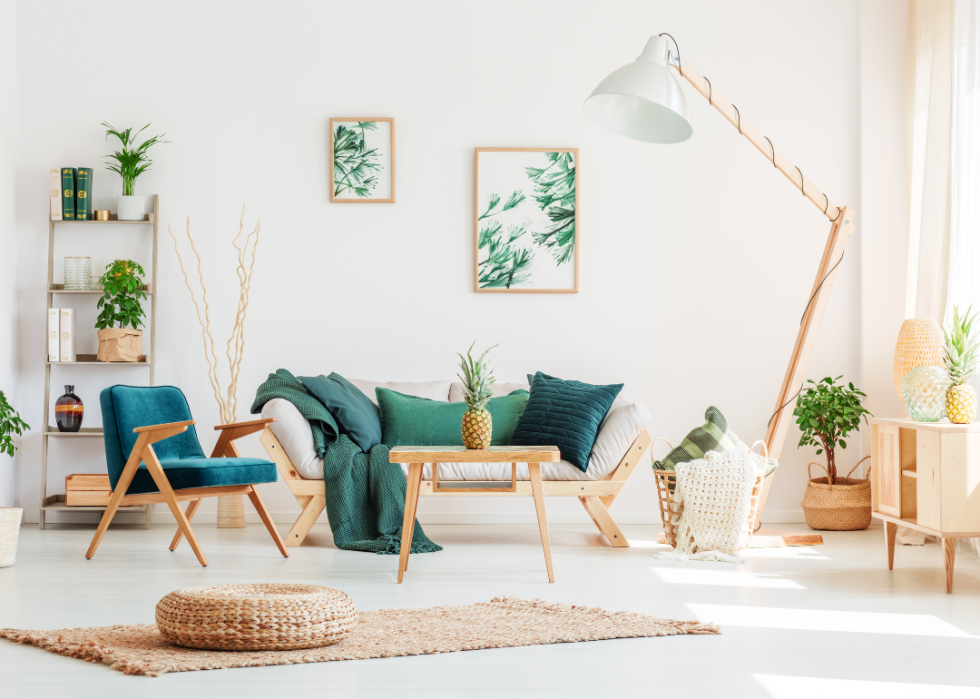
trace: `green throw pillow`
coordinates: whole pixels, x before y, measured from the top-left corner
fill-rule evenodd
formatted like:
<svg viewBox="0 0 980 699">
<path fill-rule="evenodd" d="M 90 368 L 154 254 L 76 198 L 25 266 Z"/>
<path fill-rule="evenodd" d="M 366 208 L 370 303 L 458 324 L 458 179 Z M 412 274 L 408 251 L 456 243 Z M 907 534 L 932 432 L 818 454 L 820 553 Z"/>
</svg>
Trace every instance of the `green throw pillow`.
<svg viewBox="0 0 980 699">
<path fill-rule="evenodd" d="M 586 473 L 599 427 L 624 384 L 602 385 L 593 385 L 577 381 L 567 381 L 538 372 L 532 377 L 529 403 L 517 426 L 512 441 L 514 445 L 530 446 L 537 445 L 557 445 L 563 459 Z"/>
<path fill-rule="evenodd" d="M 407 395 L 378 386 L 376 392 L 382 427 L 382 443 L 390 447 L 399 446 L 462 446 L 461 425 L 466 406 L 463 402 L 445 402 Z M 527 391 L 517 390 L 506 396 L 494 397 L 489 400 L 486 407 L 492 418 L 492 445 L 504 445 L 509 444 L 515 428 L 528 403 L 529 395 Z"/>
<path fill-rule="evenodd" d="M 675 465 L 681 463 L 703 458 L 708 451 L 723 452 L 737 448 L 748 450 L 748 446 L 733 432 L 728 429 L 727 420 L 718 408 L 711 406 L 705 411 L 705 424 L 691 431 L 678 446 L 673 449 L 663 460 L 654 462 L 653 468 L 657 470 L 675 470 Z M 768 463 L 763 463 L 764 457 L 760 454 L 752 453 L 749 458 L 755 465 L 757 469 L 764 468 L 766 476 L 778 466 L 778 461 L 769 458 Z"/>
<path fill-rule="evenodd" d="M 366 453 L 374 446 L 381 443 L 382 431 L 377 408 L 364 393 L 337 373 L 332 373 L 328 376 L 297 377 L 310 394 L 318 400 L 333 416 L 341 428 L 362 451 Z"/>
</svg>

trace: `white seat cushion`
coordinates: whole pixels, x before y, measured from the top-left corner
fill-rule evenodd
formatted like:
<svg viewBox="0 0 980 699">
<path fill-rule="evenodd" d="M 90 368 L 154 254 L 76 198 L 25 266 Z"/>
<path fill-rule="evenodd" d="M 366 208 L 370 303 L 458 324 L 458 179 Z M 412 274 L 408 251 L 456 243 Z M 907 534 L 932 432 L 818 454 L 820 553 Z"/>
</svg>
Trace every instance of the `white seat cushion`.
<svg viewBox="0 0 980 699">
<path fill-rule="evenodd" d="M 617 399 L 601 425 L 587 471 L 583 472 L 566 462 L 542 465 L 542 479 L 547 480 L 599 480 L 613 471 L 625 455 L 632 443 L 650 421 L 650 415 L 643 405 Z M 283 399 L 273 399 L 263 407 L 262 418 L 277 418 L 270 426 L 290 460 L 302 477 L 310 479 L 323 479 L 323 460 L 317 456 L 310 426 L 295 406 Z M 440 480 L 511 480 L 511 466 L 505 463 L 440 464 L 439 472 Z M 529 476 L 526 464 L 519 464 L 517 479 L 528 480 Z M 426 465 L 424 477 L 431 478 L 431 466 Z M 407 471 L 407 465 L 403 464 L 403 470 Z"/>
</svg>

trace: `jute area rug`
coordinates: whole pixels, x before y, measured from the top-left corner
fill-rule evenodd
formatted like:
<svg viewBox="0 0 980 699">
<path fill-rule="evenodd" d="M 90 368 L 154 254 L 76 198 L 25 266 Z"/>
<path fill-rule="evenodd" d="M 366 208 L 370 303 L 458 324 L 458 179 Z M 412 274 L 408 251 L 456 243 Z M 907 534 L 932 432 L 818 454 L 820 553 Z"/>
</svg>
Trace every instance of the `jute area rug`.
<svg viewBox="0 0 980 699">
<path fill-rule="evenodd" d="M 171 672 L 307 663 L 430 654 L 481 649 L 628 638 L 696 634 L 720 634 L 718 627 L 693 621 L 679 621 L 626 612 L 614 613 L 599 609 L 506 597 L 471 605 L 359 612 L 359 622 L 350 636 L 339 643 L 317 649 L 285 651 L 211 651 L 190 649 L 172 645 L 162 638 L 155 624 L 84 628 L 43 631 L 0 629 L 0 637 L 35 646 L 50 652 L 108 666 L 126 674 L 156 676 Z"/>
</svg>

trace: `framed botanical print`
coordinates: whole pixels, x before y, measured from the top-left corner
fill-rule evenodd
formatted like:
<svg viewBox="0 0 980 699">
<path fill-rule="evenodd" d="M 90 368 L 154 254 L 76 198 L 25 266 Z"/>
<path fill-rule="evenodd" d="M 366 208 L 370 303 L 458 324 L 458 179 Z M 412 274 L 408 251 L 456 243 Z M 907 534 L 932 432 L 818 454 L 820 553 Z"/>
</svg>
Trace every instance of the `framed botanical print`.
<svg viewBox="0 0 980 699">
<path fill-rule="evenodd" d="M 340 203 L 395 203 L 395 138 L 393 118 L 331 118 L 329 123 L 330 131 L 330 201 Z"/>
<path fill-rule="evenodd" d="M 506 292 L 577 293 L 579 271 L 578 220 L 578 149 L 558 148 L 475 148 L 475 191 L 474 214 L 475 256 L 475 291 L 480 292 Z"/>
</svg>

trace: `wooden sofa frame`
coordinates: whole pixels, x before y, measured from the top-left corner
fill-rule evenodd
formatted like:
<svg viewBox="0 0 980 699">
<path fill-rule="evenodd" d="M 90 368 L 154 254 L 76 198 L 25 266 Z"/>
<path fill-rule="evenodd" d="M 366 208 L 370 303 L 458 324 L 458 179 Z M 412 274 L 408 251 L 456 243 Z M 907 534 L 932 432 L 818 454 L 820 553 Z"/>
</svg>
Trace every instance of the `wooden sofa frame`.
<svg viewBox="0 0 980 699">
<path fill-rule="evenodd" d="M 591 481 L 543 481 L 544 495 L 548 497 L 577 497 L 600 531 L 613 547 L 629 547 L 629 542 L 613 519 L 608 509 L 620 493 L 642 457 L 653 441 L 648 431 L 644 428 L 613 471 L 603 479 Z M 325 507 L 325 484 L 323 480 L 305 479 L 299 474 L 270 428 L 266 426 L 259 438 L 302 510 L 285 539 L 286 547 L 300 546 Z M 466 489 L 452 488 L 450 492 L 434 492 L 433 481 L 422 480 L 419 496 L 436 497 L 444 496 L 513 497 L 531 497 L 531 481 L 516 481 L 516 488 L 505 490 L 478 487 L 480 482 L 473 482 L 475 487 Z"/>
</svg>

